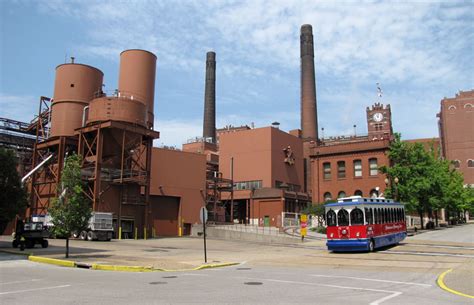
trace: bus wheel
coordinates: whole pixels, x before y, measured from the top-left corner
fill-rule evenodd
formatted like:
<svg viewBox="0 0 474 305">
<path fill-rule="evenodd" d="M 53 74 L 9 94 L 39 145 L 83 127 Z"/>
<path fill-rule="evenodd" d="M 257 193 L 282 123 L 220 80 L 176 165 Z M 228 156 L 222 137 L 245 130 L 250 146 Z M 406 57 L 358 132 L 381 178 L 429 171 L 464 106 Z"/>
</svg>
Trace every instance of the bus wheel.
<svg viewBox="0 0 474 305">
<path fill-rule="evenodd" d="M 369 243 L 369 252 L 374 252 L 375 248 L 374 243 L 375 242 L 371 239 Z"/>
</svg>

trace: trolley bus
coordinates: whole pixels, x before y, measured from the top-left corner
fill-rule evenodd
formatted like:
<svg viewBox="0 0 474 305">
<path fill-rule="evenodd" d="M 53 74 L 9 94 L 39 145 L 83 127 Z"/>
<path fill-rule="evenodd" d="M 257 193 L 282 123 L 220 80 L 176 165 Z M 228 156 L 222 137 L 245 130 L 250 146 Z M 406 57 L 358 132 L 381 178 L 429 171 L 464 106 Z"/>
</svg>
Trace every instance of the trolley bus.
<svg viewBox="0 0 474 305">
<path fill-rule="evenodd" d="M 335 203 L 330 203 L 325 205 L 327 232 L 327 244 L 328 250 L 336 252 L 351 251 L 373 251 L 377 248 L 399 243 L 406 237 L 406 231 L 405 212 L 403 204 L 389 199 L 379 198 L 363 198 L 359 196 L 352 196 L 354 197 L 341 198 Z"/>
</svg>

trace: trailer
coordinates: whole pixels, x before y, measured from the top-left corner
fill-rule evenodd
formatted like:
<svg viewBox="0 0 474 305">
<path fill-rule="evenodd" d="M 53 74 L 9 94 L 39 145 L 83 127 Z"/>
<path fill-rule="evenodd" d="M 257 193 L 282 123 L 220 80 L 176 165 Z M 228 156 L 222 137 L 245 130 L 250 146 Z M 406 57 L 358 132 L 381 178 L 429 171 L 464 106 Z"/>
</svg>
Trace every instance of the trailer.
<svg viewBox="0 0 474 305">
<path fill-rule="evenodd" d="M 89 221 L 89 225 L 87 229 L 79 233 L 74 234 L 74 237 L 78 238 L 82 240 L 89 240 L 87 241 L 100 240 L 109 241 L 112 239 L 114 231 L 113 228 L 113 213 L 97 212 L 93 212 L 91 217 Z"/>
</svg>

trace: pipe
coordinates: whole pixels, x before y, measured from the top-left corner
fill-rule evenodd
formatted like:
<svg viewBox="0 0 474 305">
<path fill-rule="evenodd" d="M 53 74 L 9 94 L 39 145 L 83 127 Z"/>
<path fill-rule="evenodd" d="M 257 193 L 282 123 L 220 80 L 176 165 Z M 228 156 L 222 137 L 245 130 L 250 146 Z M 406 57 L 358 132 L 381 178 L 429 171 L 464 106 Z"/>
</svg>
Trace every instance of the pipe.
<svg viewBox="0 0 474 305">
<path fill-rule="evenodd" d="M 89 106 L 85 106 L 83 109 L 82 123 L 82 127 L 86 126 L 85 125 L 86 110 L 88 110 Z"/>
<path fill-rule="evenodd" d="M 23 184 L 29 177 L 39 169 L 47 162 L 52 158 L 54 154 L 51 154 L 44 160 L 28 173 L 21 179 L 21 183 Z"/>
</svg>

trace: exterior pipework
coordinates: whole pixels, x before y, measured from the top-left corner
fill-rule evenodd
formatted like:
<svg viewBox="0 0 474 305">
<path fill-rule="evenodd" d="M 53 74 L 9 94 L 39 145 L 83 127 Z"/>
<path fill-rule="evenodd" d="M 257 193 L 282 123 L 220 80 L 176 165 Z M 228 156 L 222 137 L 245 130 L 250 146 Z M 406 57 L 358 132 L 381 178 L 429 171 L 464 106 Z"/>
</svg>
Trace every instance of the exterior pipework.
<svg viewBox="0 0 474 305">
<path fill-rule="evenodd" d="M 154 95 L 155 87 L 156 65 L 156 57 L 153 53 L 143 50 L 132 49 L 124 51 L 120 54 L 120 67 L 118 89 L 121 95 L 127 96 L 146 105 L 147 113 L 146 124 L 148 128 L 152 128 L 154 119 Z"/>
<path fill-rule="evenodd" d="M 216 52 L 207 52 L 206 58 L 206 66 L 205 89 L 205 98 L 203 128 L 203 138 L 212 138 L 212 143 L 216 143 L 216 129 L 215 125 L 216 115 L 215 92 L 216 74 Z"/>
<path fill-rule="evenodd" d="M 300 43 L 301 59 L 301 121 L 302 139 L 312 139 L 317 140 L 318 136 L 316 95 L 315 77 L 314 58 L 314 47 L 313 42 L 312 25 L 306 24 L 301 27 Z"/>
<path fill-rule="evenodd" d="M 102 90 L 103 74 L 99 69 L 87 65 L 70 63 L 59 65 L 56 69 L 56 75 L 54 91 L 54 98 L 52 103 L 51 118 L 51 136 L 73 136 L 75 132 L 74 130 L 82 126 L 82 115 L 84 107 L 88 105 L 91 100 Z"/>
</svg>

